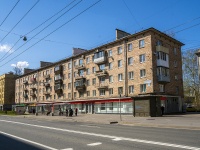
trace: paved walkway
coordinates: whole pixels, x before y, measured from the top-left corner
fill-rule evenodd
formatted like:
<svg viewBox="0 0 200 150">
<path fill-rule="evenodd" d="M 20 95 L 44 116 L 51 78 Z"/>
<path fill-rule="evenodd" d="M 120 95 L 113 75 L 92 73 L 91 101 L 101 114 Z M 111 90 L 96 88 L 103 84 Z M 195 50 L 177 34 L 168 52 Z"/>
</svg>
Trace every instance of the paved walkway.
<svg viewBox="0 0 200 150">
<path fill-rule="evenodd" d="M 155 127 L 168 128 L 191 129 L 189 130 L 200 130 L 200 113 L 186 113 L 188 114 L 169 115 L 165 115 L 162 117 L 134 117 L 130 115 L 121 115 L 121 119 L 119 114 L 78 114 L 78 116 L 69 117 L 63 116 L 49 116 L 41 115 L 37 116 L 33 115 L 24 115 L 18 117 L 23 117 L 33 119 L 38 119 L 42 120 L 44 119 L 48 120 L 74 122 L 82 122 L 93 123 L 108 124 L 117 123 L 122 125 L 139 126 Z"/>
</svg>

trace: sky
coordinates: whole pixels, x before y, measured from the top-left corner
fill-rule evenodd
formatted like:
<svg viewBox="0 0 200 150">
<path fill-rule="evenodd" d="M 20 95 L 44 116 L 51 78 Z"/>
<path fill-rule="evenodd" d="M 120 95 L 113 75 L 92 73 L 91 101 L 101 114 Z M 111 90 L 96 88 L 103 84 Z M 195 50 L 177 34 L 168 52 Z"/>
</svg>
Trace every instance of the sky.
<svg viewBox="0 0 200 150">
<path fill-rule="evenodd" d="M 190 49 L 196 49 L 200 48 L 200 13 L 199 8 L 200 4 L 200 0 L 116 0 L 8 0 L 0 0 L 0 75 L 13 71 L 13 67 L 18 67 L 35 69 L 39 68 L 40 61 L 55 62 L 65 58 L 71 56 L 73 48 L 82 48 L 88 50 L 115 40 L 115 28 L 120 29 L 132 34 L 153 27 L 165 33 L 173 33 L 175 38 L 185 44 L 182 48 L 182 51 L 186 51 Z M 25 36 L 27 40 L 23 40 Z"/>
</svg>

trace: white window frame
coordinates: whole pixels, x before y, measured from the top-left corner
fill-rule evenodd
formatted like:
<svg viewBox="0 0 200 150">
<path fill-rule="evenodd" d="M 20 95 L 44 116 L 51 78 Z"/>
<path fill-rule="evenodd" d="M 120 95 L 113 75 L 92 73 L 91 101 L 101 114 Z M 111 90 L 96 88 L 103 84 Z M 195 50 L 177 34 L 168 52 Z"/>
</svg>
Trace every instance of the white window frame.
<svg viewBox="0 0 200 150">
<path fill-rule="evenodd" d="M 132 71 L 128 73 L 128 76 L 130 80 L 133 80 L 134 78 L 134 72 Z"/>
<path fill-rule="evenodd" d="M 112 50 L 108 50 L 108 57 L 112 57 Z"/>
<path fill-rule="evenodd" d="M 111 61 L 109 64 L 109 70 L 112 70 L 113 68 L 113 63 Z"/>
<path fill-rule="evenodd" d="M 122 60 L 118 60 L 118 68 L 121 68 L 122 66 Z"/>
<path fill-rule="evenodd" d="M 89 64 L 90 62 L 90 57 L 87 57 L 86 60 L 86 64 Z"/>
<path fill-rule="evenodd" d="M 133 45 L 134 44 L 130 43 L 126 46 L 128 47 L 128 51 L 132 51 L 133 49 Z"/>
<path fill-rule="evenodd" d="M 142 93 L 146 93 L 146 84 L 140 84 L 140 92 Z"/>
<path fill-rule="evenodd" d="M 100 89 L 99 92 L 100 97 L 101 96 L 105 96 L 105 89 Z"/>
<path fill-rule="evenodd" d="M 134 85 L 130 85 L 129 88 L 129 94 L 133 94 L 134 92 Z"/>
<path fill-rule="evenodd" d="M 123 81 L 123 74 L 121 73 L 122 74 L 118 74 L 118 81 Z"/>
<path fill-rule="evenodd" d="M 129 57 L 128 60 L 128 65 L 133 65 L 133 57 Z"/>
<path fill-rule="evenodd" d="M 145 47 L 145 40 L 143 39 L 141 40 L 139 40 L 139 48 L 141 48 Z"/>
<path fill-rule="evenodd" d="M 109 95 L 113 95 L 113 88 L 109 88 Z"/>
<path fill-rule="evenodd" d="M 117 49 L 117 53 L 120 54 L 122 54 L 122 47 L 120 45 Z"/>
<path fill-rule="evenodd" d="M 146 70 L 145 69 L 141 69 L 140 72 L 140 78 L 146 77 Z"/>
<path fill-rule="evenodd" d="M 140 63 L 144 63 L 146 61 L 146 57 L 145 54 L 141 54 L 140 56 L 139 54 L 139 59 Z"/>
<path fill-rule="evenodd" d="M 109 83 L 113 83 L 113 76 L 111 76 L 113 75 L 109 76 Z"/>
</svg>

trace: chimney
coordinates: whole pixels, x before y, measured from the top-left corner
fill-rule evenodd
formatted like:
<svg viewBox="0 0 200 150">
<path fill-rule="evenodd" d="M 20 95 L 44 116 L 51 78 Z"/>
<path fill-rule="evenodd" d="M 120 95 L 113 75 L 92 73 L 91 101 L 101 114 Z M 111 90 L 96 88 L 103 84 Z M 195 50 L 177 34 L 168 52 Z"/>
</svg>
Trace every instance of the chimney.
<svg viewBox="0 0 200 150">
<path fill-rule="evenodd" d="M 45 67 L 54 63 L 51 62 L 48 62 L 40 61 L 40 68 Z"/>
<path fill-rule="evenodd" d="M 131 35 L 131 34 L 121 30 L 117 29 L 116 30 L 116 40 L 120 39 L 126 36 Z"/>
</svg>

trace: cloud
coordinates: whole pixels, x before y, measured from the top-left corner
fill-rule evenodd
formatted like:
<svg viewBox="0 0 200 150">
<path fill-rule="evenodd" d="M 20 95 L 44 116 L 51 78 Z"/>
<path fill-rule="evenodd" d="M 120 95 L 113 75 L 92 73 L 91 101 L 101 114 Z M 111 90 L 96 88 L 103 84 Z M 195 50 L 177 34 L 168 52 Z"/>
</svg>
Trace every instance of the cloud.
<svg viewBox="0 0 200 150">
<path fill-rule="evenodd" d="M 9 52 L 10 53 L 14 51 L 9 49 L 13 48 L 9 45 L 7 44 L 5 44 L 1 45 L 0 43 L 0 52 Z"/>
<path fill-rule="evenodd" d="M 23 68 L 21 69 L 26 68 L 29 66 L 29 63 L 26 61 L 21 61 L 17 62 L 17 64 L 11 64 L 12 67 Z"/>
</svg>

